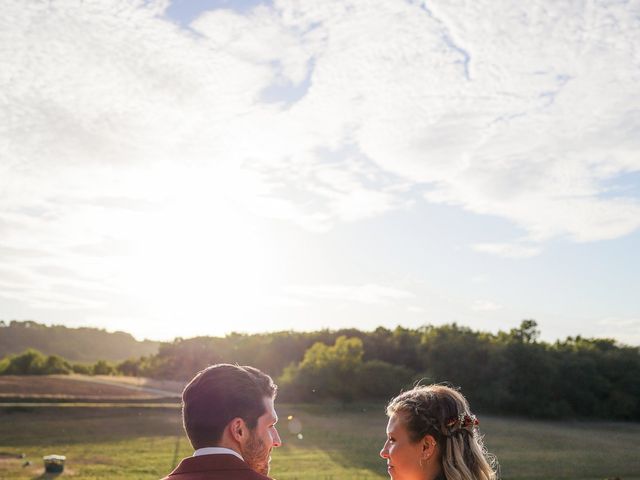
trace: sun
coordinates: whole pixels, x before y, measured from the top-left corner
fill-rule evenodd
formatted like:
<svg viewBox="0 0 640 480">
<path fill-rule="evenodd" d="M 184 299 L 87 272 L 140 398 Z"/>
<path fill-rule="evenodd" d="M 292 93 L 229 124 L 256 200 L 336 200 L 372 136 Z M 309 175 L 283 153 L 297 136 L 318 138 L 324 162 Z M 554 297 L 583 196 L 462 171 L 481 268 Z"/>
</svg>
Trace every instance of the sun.
<svg viewBox="0 0 640 480">
<path fill-rule="evenodd" d="M 263 298 L 276 280 L 277 270 L 272 263 L 273 253 L 263 221 L 250 213 L 231 197 L 209 185 L 203 185 L 201 179 L 174 190 L 152 209 L 139 218 L 143 225 L 137 225 L 127 237 L 130 252 L 123 260 L 119 281 L 136 307 L 144 313 L 151 323 L 159 324 L 179 322 L 181 332 L 216 332 L 232 330 L 235 321 L 239 327 L 253 327 L 248 322 L 259 316 L 259 299 Z"/>
</svg>

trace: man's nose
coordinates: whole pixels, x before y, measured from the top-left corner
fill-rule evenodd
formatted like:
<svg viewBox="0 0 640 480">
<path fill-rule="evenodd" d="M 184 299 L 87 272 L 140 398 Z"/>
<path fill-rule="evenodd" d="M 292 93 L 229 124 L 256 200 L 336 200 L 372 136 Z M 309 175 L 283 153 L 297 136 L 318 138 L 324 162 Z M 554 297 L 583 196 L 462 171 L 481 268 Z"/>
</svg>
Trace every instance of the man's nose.
<svg viewBox="0 0 640 480">
<path fill-rule="evenodd" d="M 273 445 L 274 447 L 278 447 L 282 445 L 282 442 L 278 432 L 276 428 L 274 426 L 274 435 L 272 439 L 273 441 Z"/>
</svg>

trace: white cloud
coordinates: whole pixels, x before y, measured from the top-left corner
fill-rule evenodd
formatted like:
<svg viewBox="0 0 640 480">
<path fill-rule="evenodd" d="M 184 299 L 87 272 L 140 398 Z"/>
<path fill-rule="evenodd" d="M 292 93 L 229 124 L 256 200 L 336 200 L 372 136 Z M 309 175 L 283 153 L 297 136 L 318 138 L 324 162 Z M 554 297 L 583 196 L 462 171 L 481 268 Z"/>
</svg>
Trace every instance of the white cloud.
<svg viewBox="0 0 640 480">
<path fill-rule="evenodd" d="M 484 274 L 480 274 L 472 277 L 471 280 L 472 283 L 481 284 L 487 283 L 489 280 L 489 276 Z"/>
<path fill-rule="evenodd" d="M 411 313 L 420 314 L 422 314 L 426 312 L 426 311 L 423 307 L 415 306 L 412 305 L 412 306 L 407 307 L 407 311 Z"/>
<path fill-rule="evenodd" d="M 631 345 L 640 345 L 640 318 L 634 317 L 608 317 L 600 319 L 597 323 L 598 326 L 593 331 L 592 335 L 602 338 L 610 338 L 623 339 L 622 342 Z"/>
<path fill-rule="evenodd" d="M 417 3 L 355 2 L 348 14 L 333 4 L 312 12 L 326 32 L 326 45 L 317 61 L 310 91 L 292 110 L 300 116 L 320 105 L 348 130 L 354 144 L 384 169 L 430 187 L 426 197 L 430 201 L 458 205 L 473 212 L 504 217 L 525 228 L 534 241 L 565 234 L 579 242 L 613 238 L 629 233 L 640 225 L 640 208 L 636 199 L 607 198 L 604 181 L 640 168 L 637 152 L 640 123 L 634 107 L 640 99 L 635 88 L 638 62 L 631 26 L 637 6 L 627 4 L 591 9 L 575 4 L 560 5 L 541 2 L 521 8 L 510 2 L 477 2 L 471 5 L 429 3 L 428 10 Z"/>
<path fill-rule="evenodd" d="M 12 46 L 2 51 L 4 106 L 3 178 L 10 178 L 13 187 L 5 191 L 16 204 L 70 189 L 82 198 L 118 187 L 100 176 L 107 164 L 124 176 L 131 165 L 155 163 L 214 163 L 221 175 L 229 168 L 261 172 L 258 193 L 248 184 L 237 196 L 258 205 L 266 198 L 282 203 L 276 214 L 317 230 L 329 229 L 336 222 L 367 218 L 407 204 L 391 179 L 386 187 L 370 184 L 354 162 L 344 161 L 332 167 L 334 174 L 314 174 L 325 162 L 318 149 L 334 150 L 349 146 L 372 162 L 369 172 L 390 172 L 416 184 L 428 185 L 427 200 L 457 205 L 476 213 L 502 216 L 525 228 L 537 241 L 564 234 L 579 241 L 615 238 L 639 227 L 640 209 L 636 198 L 606 198 L 604 182 L 627 172 L 640 170 L 638 157 L 640 118 L 633 107 L 640 99 L 636 88 L 638 59 L 632 26 L 636 4 L 587 7 L 544 2 L 521 7 L 510 2 L 466 5 L 412 2 L 327 2 L 320 7 L 279 0 L 274 7 L 258 7 L 244 16 L 225 9 L 207 13 L 191 23 L 191 31 L 181 30 L 159 16 L 167 2 L 109 2 L 8 3 L 3 21 L 2 44 Z M 308 91 L 295 105 L 276 105 L 260 102 L 261 91 L 275 84 L 301 85 L 313 64 Z M 52 161 L 56 166 L 56 182 L 51 182 Z"/>
<path fill-rule="evenodd" d="M 541 248 L 539 246 L 531 245 L 526 245 L 515 243 L 481 243 L 473 245 L 473 249 L 480 252 L 487 253 L 509 258 L 529 258 L 537 255 L 541 252 Z"/>
<path fill-rule="evenodd" d="M 431 202 L 458 206 L 471 212 L 505 218 L 526 231 L 526 242 L 478 244 L 476 250 L 512 257 L 533 257 L 546 239 L 561 236 L 580 242 L 622 237 L 640 226 L 640 208 L 637 196 L 616 197 L 611 185 L 624 174 L 640 171 L 639 58 L 638 2 L 587 5 L 536 0 L 523 7 L 509 1 L 441 2 L 353 1 L 299 2 L 284 0 L 241 14 L 220 10 L 203 15 L 183 30 L 162 17 L 167 1 L 120 0 L 35 2 L 5 1 L 0 26 L 0 110 L 0 268 L 14 268 L 30 275 L 39 292 L 18 281 L 16 295 L 66 303 L 69 289 L 54 295 L 60 273 L 41 268 L 51 264 L 73 266 L 79 284 L 96 293 L 76 295 L 89 305 L 102 301 L 98 286 L 122 292 L 132 285 L 119 270 L 140 252 L 156 252 L 138 270 L 152 270 L 164 257 L 179 256 L 190 249 L 243 248 L 258 262 L 261 248 L 242 219 L 254 214 L 289 221 L 311 231 L 324 232 L 343 222 L 353 222 L 411 206 L 416 190 Z M 314 295 L 337 296 L 367 303 L 401 298 L 377 285 L 316 289 Z M 239 277 L 251 277 L 251 267 L 240 250 L 219 260 Z M 276 86 L 301 88 L 300 98 L 265 101 L 265 91 Z M 195 271 L 175 265 L 173 273 L 189 274 Z M 152 237 L 165 239 L 163 245 L 150 245 Z M 191 213 L 184 219 L 176 205 Z M 222 273 L 217 284 L 225 292 Z"/>
<path fill-rule="evenodd" d="M 284 290 L 287 294 L 304 298 L 312 298 L 326 300 L 340 300 L 344 301 L 368 304 L 387 304 L 396 301 L 414 298 L 416 295 L 408 291 L 386 286 L 371 284 L 363 285 L 321 285 L 289 286 Z"/>
<path fill-rule="evenodd" d="M 492 301 L 486 300 L 477 300 L 472 304 L 471 308 L 473 311 L 484 312 L 488 312 L 500 310 L 502 309 L 502 305 L 496 303 Z"/>
</svg>

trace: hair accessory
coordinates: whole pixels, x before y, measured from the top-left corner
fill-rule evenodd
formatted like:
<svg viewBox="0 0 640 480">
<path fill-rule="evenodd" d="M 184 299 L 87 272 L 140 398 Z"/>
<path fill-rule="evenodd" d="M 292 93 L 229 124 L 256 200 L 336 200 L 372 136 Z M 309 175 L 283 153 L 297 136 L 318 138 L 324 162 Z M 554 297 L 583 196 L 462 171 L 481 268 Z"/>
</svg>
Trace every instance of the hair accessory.
<svg viewBox="0 0 640 480">
<path fill-rule="evenodd" d="M 449 418 L 445 424 L 448 430 L 448 434 L 452 434 L 463 429 L 472 432 L 475 427 L 479 425 L 479 421 L 475 415 L 469 414 L 460 414 L 460 415 Z"/>
</svg>

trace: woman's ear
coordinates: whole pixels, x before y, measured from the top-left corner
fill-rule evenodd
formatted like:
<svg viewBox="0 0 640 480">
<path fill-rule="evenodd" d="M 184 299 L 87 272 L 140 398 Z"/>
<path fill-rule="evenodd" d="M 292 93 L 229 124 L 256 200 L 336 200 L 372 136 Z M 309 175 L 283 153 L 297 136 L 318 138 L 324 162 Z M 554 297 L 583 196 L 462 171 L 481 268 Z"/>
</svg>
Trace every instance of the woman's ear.
<svg viewBox="0 0 640 480">
<path fill-rule="evenodd" d="M 422 448 L 421 455 L 423 460 L 426 460 L 430 458 L 436 453 L 437 443 L 434 437 L 430 435 L 426 435 L 422 440 L 421 445 L 422 443 Z"/>
</svg>

